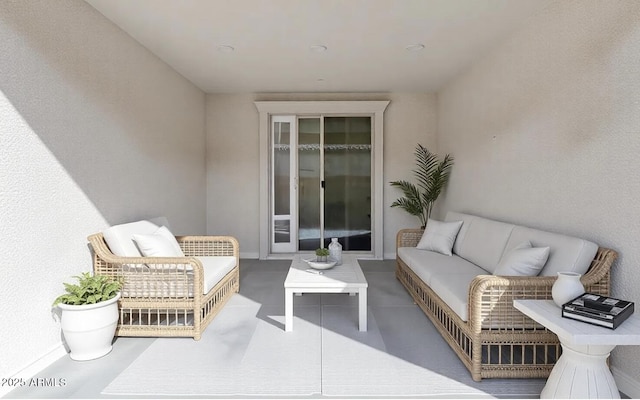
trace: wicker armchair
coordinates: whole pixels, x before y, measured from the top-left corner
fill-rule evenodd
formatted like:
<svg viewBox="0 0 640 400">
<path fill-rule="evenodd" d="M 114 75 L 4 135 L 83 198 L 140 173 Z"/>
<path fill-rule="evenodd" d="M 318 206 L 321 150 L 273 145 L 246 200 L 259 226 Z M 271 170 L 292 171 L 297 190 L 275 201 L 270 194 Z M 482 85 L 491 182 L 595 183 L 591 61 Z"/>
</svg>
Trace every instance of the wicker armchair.
<svg viewBox="0 0 640 400">
<path fill-rule="evenodd" d="M 425 313 L 471 373 L 473 379 L 478 382 L 483 378 L 542 378 L 548 376 L 561 352 L 561 348 L 557 336 L 523 314 L 513 307 L 513 299 L 551 299 L 551 288 L 557 277 L 548 276 L 518 277 L 478 275 L 469 285 L 468 321 L 464 321 L 426 284 L 398 256 L 395 276 L 405 287 L 416 303 Z M 615 251 L 600 247 L 587 272 L 581 279 L 587 292 L 610 295 L 610 269 L 617 256 Z M 397 232 L 396 247 L 415 247 L 422 237 L 423 229 L 405 229 Z"/>
<path fill-rule="evenodd" d="M 113 255 L 106 243 L 101 232 L 87 237 L 94 251 L 94 272 L 123 279 L 124 284 L 119 302 L 120 316 L 115 336 L 180 337 L 192 337 L 198 341 L 203 331 L 232 295 L 239 291 L 239 245 L 235 238 L 227 236 L 180 236 L 176 237 L 186 257 L 122 257 Z M 205 294 L 204 271 L 202 263 L 197 257 L 205 256 L 235 256 L 235 267 L 223 277 Z"/>
</svg>

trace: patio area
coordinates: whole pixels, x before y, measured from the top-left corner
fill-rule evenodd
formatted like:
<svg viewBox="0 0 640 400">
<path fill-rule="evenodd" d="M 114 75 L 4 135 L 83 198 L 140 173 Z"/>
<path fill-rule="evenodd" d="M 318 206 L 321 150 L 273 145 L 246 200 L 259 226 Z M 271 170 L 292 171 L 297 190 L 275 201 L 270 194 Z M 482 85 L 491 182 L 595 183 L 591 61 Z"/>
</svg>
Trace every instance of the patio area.
<svg viewBox="0 0 640 400">
<path fill-rule="evenodd" d="M 186 338 L 117 338 L 112 352 L 103 358 L 86 362 L 73 362 L 67 355 L 36 375 L 43 380 L 42 386 L 19 388 L 8 394 L 7 398 L 74 398 L 219 397 L 280 397 L 313 398 L 331 396 L 347 397 L 484 398 L 536 398 L 544 385 L 545 379 L 487 379 L 475 383 L 465 368 L 395 278 L 393 261 L 359 261 L 370 285 L 369 298 L 370 330 L 359 333 L 354 317 L 357 310 L 356 298 L 346 294 L 320 295 L 306 294 L 296 300 L 295 310 L 296 326 L 293 332 L 284 332 L 284 292 L 282 286 L 290 261 L 241 260 L 241 291 L 233 297 L 204 333 L 201 342 Z"/>
<path fill-rule="evenodd" d="M 417 376 L 446 377 L 456 391 L 510 397 L 519 393 L 485 387 L 498 385 L 487 379 L 474 387 L 465 368 L 449 376 L 429 367 L 433 359 L 421 351 L 431 329 L 426 316 L 420 313 L 392 274 L 398 230 L 419 226 L 416 218 L 390 205 L 400 194 L 389 182 L 413 178 L 413 150 L 418 142 L 438 154 L 456 157 L 449 182 L 436 204 L 433 217 L 440 220 L 451 210 L 591 240 L 620 254 L 611 269 L 611 296 L 640 302 L 639 245 L 640 99 L 640 4 L 637 0 L 568 2 L 563 0 L 493 1 L 382 0 L 352 1 L 192 1 L 193 9 L 181 1 L 75 0 L 0 0 L 0 80 L 0 251 L 4 313 L 0 331 L 0 378 L 35 376 L 34 387 L 21 387 L 10 394 L 17 397 L 157 397 L 139 393 L 161 386 L 151 383 L 128 390 L 129 373 L 143 367 L 163 339 L 119 338 L 108 358 L 78 364 L 64 357 L 59 322 L 52 317 L 51 304 L 71 277 L 93 269 L 87 237 L 117 224 L 166 215 L 175 235 L 232 235 L 240 244 L 242 291 L 209 328 L 204 342 L 169 340 L 166 351 L 180 352 L 179 342 L 197 348 L 223 339 L 244 340 L 227 349 L 234 360 L 255 341 L 279 338 L 284 263 L 255 261 L 270 250 L 260 239 L 270 222 L 260 214 L 269 205 L 268 184 L 260 181 L 270 165 L 268 135 L 261 137 L 261 125 L 270 115 L 261 115 L 255 103 L 329 103 L 388 102 L 383 118 L 371 126 L 385 129 L 371 145 L 379 154 L 370 203 L 378 207 L 360 211 L 375 223 L 354 239 L 355 247 L 373 239 L 378 261 L 362 264 L 372 286 L 369 308 L 375 341 L 349 336 L 349 301 L 335 296 L 303 296 L 298 317 L 319 342 L 309 357 L 329 357 L 329 338 L 382 365 L 399 365 Z M 631 345 L 614 349 L 609 366 L 620 391 L 640 399 L 640 346 Z M 307 362 L 304 367 L 315 371 L 309 398 L 339 393 L 349 384 L 326 380 L 328 364 Z M 226 325 L 257 329 L 259 336 L 227 337 L 217 330 Z M 432 352 L 449 349 L 434 335 Z M 208 390 L 209 376 L 203 376 L 200 394 Z M 249 316 L 253 306 L 263 314 Z M 459 363 L 452 353 L 448 365 Z"/>
</svg>

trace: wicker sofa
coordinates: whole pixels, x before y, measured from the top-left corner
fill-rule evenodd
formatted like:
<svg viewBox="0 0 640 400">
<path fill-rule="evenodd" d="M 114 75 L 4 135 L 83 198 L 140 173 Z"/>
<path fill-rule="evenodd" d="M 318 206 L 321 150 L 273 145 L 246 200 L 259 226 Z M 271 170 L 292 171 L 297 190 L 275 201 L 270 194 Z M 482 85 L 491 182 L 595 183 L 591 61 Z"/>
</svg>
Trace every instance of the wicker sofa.
<svg viewBox="0 0 640 400">
<path fill-rule="evenodd" d="M 479 381 L 483 378 L 540 378 L 548 376 L 561 351 L 557 336 L 521 313 L 513 307 L 513 299 L 550 299 L 552 286 L 559 271 L 572 271 L 584 273 L 581 280 L 588 292 L 610 295 L 610 269 L 618 253 L 581 239 L 505 223 L 467 214 L 449 212 L 444 221 L 463 221 L 454 243 L 451 256 L 416 248 L 423 235 L 423 230 L 405 229 L 397 233 L 397 259 L 396 276 L 469 370 L 474 380 Z M 550 248 L 548 259 L 538 276 L 499 276 L 491 274 L 501 259 L 524 239 L 536 246 L 546 246 Z"/>
<path fill-rule="evenodd" d="M 119 302 L 119 320 L 115 336 L 180 337 L 192 337 L 198 341 L 203 331 L 233 294 L 239 292 L 239 244 L 235 238 L 228 236 L 176 236 L 173 243 L 177 242 L 183 257 L 143 256 L 132 239 L 132 235 L 152 235 L 161 228 L 168 226 L 166 218 L 161 217 L 150 221 L 143 220 L 115 226 L 88 237 L 93 253 L 94 273 L 121 278 L 124 284 Z"/>
</svg>

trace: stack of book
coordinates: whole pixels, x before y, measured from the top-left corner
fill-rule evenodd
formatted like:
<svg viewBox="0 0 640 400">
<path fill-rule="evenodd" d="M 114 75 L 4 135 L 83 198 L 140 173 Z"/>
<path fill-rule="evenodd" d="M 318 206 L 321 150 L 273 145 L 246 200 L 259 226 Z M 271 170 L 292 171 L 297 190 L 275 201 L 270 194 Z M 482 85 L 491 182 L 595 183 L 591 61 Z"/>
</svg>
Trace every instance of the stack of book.
<svg viewBox="0 0 640 400">
<path fill-rule="evenodd" d="M 588 323 L 613 329 L 617 328 L 621 323 L 634 313 L 634 303 L 622 300 L 590 293 L 586 293 L 564 304 L 562 308 L 562 317 L 568 318 L 581 321 Z"/>
</svg>

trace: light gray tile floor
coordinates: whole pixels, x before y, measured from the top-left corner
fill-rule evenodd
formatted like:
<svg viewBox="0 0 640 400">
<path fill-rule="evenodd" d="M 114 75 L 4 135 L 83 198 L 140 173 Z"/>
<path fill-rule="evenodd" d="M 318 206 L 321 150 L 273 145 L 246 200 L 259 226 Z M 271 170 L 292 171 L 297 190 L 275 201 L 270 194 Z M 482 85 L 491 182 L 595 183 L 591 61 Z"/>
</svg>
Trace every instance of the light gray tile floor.
<svg viewBox="0 0 640 400">
<path fill-rule="evenodd" d="M 150 338 L 123 338 L 116 338 L 111 354 L 98 360 L 82 362 L 72 361 L 67 355 L 36 375 L 56 382 L 65 381 L 64 385 L 53 386 L 23 387 L 10 392 L 5 398 L 125 398 L 121 396 L 107 396 L 100 393 L 106 386 L 136 359 L 156 339 Z M 273 309 L 284 311 L 283 282 L 291 261 L 281 260 L 273 260 L 263 261 L 244 259 L 241 262 L 241 295 L 238 299 L 246 298 Z M 360 263 L 370 286 L 368 301 L 369 307 L 383 306 L 388 307 L 413 305 L 412 300 L 400 283 L 395 278 L 394 272 L 395 260 L 377 261 L 361 260 Z M 427 318 L 422 313 L 408 312 L 405 307 L 404 311 L 395 313 L 394 320 L 379 327 L 381 331 L 395 331 L 389 337 L 399 338 L 396 343 L 386 343 L 387 349 L 407 360 L 412 360 L 412 351 L 404 345 L 412 340 L 402 340 L 403 336 L 415 334 L 411 328 L 414 318 Z M 333 295 L 322 294 L 297 297 L 295 301 L 296 306 L 334 305 L 357 304 L 357 296 Z M 409 328 L 397 333 L 399 327 Z M 145 396 L 136 396 L 136 398 L 145 398 Z M 455 357 L 451 351 L 450 357 Z"/>
</svg>

